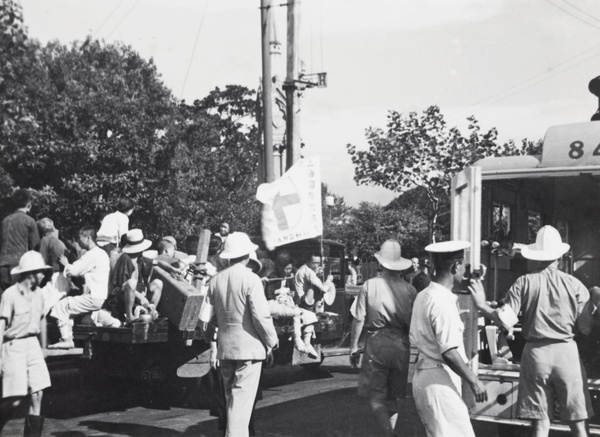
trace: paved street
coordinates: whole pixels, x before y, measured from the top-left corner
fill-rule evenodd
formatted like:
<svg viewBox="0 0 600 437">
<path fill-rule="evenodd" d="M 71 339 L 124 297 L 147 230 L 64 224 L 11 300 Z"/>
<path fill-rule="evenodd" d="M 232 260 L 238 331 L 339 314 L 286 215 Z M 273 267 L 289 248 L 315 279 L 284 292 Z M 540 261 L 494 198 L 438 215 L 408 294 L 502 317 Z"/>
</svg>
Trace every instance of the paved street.
<svg viewBox="0 0 600 437">
<path fill-rule="evenodd" d="M 333 357 L 327 359 L 317 371 L 308 371 L 299 367 L 278 367 L 268 370 L 264 377 L 263 399 L 258 403 L 255 420 L 256 436 L 377 436 L 376 426 L 365 403 L 356 394 L 357 372 L 347 365 L 347 357 Z M 127 391 L 119 387 L 106 387 L 89 394 L 73 390 L 68 391 L 63 388 L 48 393 L 43 404 L 47 417 L 43 435 L 65 437 L 106 436 L 128 436 L 135 437 L 158 436 L 174 437 L 178 436 L 215 437 L 223 435 L 218 429 L 218 420 L 210 415 L 206 405 L 198 405 L 197 387 L 190 385 L 189 394 L 181 399 L 150 403 L 134 399 Z M 17 419 L 9 423 L 3 435 L 12 436 L 22 435 L 23 419 Z M 417 416 L 411 401 L 407 400 L 401 420 L 410 425 Z M 495 427 L 487 425 L 478 425 L 477 434 L 483 437 L 496 437 Z"/>
</svg>

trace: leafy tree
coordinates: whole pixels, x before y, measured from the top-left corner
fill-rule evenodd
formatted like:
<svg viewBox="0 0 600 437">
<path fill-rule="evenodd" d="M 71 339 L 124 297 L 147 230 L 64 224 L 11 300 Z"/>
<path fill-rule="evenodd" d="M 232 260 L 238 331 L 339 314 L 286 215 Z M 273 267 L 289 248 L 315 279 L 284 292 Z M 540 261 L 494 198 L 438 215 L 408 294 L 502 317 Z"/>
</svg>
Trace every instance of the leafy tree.
<svg viewBox="0 0 600 437">
<path fill-rule="evenodd" d="M 360 184 L 372 184 L 381 186 L 401 194 L 412 187 L 422 187 L 429 202 L 428 227 L 428 241 L 435 241 L 438 218 L 445 202 L 449 195 L 451 177 L 468 165 L 484 157 L 522 154 L 533 151 L 535 145 L 525 140 L 519 148 L 513 143 L 498 145 L 497 140 L 497 130 L 493 128 L 483 134 L 475 117 L 469 117 L 468 135 L 464 137 L 456 127 L 448 127 L 438 107 L 433 105 L 425 110 L 421 116 L 414 112 L 405 117 L 395 111 L 390 111 L 388 115 L 387 129 L 373 128 L 367 129 L 366 136 L 369 146 L 367 150 L 359 150 L 356 146 L 348 144 L 347 148 L 355 167 L 355 181 Z"/>
<path fill-rule="evenodd" d="M 257 183 L 258 155 L 261 148 L 255 113 L 255 92 L 244 87 L 233 85 L 221 90 L 217 87 L 204 99 L 195 101 L 193 105 L 180 104 L 176 122 L 171 125 L 165 137 L 167 146 L 161 155 L 161 162 L 167 175 L 161 194 L 165 208 L 161 215 L 160 228 L 183 234 L 195 234 L 202 227 L 217 231 L 220 223 L 226 221 L 236 230 L 244 231 L 252 235 L 260 235 L 260 207 L 255 198 Z M 179 193 L 175 199 L 172 193 Z"/>
</svg>

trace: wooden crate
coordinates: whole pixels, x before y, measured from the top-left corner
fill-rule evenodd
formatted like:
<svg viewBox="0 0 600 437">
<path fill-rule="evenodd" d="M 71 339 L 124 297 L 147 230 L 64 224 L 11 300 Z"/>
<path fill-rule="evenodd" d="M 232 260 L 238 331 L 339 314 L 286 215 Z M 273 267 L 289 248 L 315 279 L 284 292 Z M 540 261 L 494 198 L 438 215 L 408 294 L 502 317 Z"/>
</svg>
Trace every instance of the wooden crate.
<svg viewBox="0 0 600 437">
<path fill-rule="evenodd" d="M 167 317 L 171 324 L 181 331 L 194 331 L 197 325 L 201 306 L 204 296 L 200 295 L 200 291 L 184 280 L 179 280 L 174 278 L 164 270 L 159 267 L 154 267 L 151 279 L 160 279 L 163 283 L 162 296 L 158 305 L 157 310 L 161 316 Z"/>
<path fill-rule="evenodd" d="M 73 329 L 74 340 L 94 341 L 123 343 L 129 344 L 146 343 L 155 343 L 168 341 L 169 322 L 165 317 L 152 323 L 136 322 L 126 327 L 115 328 L 107 327 L 99 327 L 92 325 L 75 325 Z"/>
</svg>

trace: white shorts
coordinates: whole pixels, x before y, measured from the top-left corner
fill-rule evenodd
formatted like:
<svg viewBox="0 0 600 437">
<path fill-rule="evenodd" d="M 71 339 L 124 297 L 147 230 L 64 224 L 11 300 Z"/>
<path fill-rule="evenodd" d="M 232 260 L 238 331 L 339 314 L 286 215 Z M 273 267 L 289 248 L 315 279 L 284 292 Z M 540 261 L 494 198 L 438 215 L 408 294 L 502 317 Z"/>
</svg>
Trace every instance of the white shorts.
<svg viewBox="0 0 600 437">
<path fill-rule="evenodd" d="M 32 337 L 11 340 L 2 344 L 2 398 L 15 397 L 21 397 L 45 389 L 51 385 L 49 372 L 45 362 L 42 350 L 37 337 Z"/>
<path fill-rule="evenodd" d="M 453 372 L 445 367 L 416 370 L 413 381 L 413 395 L 420 418 L 426 429 L 428 437 L 475 437 L 467 408 L 456 385 L 449 372 Z"/>
</svg>

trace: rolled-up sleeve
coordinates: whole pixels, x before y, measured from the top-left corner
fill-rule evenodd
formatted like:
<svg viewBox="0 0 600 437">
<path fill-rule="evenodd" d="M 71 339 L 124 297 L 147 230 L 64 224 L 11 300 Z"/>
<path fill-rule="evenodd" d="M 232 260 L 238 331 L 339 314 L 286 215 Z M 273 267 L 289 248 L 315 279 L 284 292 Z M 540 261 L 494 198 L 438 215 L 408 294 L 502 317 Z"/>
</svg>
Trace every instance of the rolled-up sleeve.
<svg viewBox="0 0 600 437">
<path fill-rule="evenodd" d="M 5 328 L 9 324 L 12 318 L 12 307 L 13 309 L 12 300 L 12 294 L 4 293 L 0 298 L 0 319 L 4 319 L 6 321 Z M 0 345 L 2 341 L 0 337 Z"/>
<path fill-rule="evenodd" d="M 250 283 L 250 288 L 248 292 L 248 300 L 254 326 L 264 345 L 269 348 L 275 347 L 278 343 L 278 339 L 276 331 L 274 327 L 272 318 L 270 314 L 268 304 L 264 292 L 261 280 L 256 276 Z"/>
<path fill-rule="evenodd" d="M 366 300 L 367 292 L 364 284 L 356 298 L 356 303 L 353 314 L 354 318 L 360 321 L 364 321 L 366 316 Z"/>
</svg>

